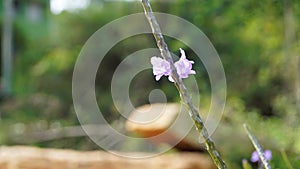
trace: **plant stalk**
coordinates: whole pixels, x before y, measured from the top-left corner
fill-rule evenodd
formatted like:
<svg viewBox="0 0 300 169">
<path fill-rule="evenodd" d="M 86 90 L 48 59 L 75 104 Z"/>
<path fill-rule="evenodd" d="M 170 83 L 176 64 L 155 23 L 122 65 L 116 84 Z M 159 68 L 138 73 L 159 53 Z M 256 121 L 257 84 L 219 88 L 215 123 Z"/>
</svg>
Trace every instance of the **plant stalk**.
<svg viewBox="0 0 300 169">
<path fill-rule="evenodd" d="M 193 121 L 196 128 L 200 135 L 204 140 L 204 141 L 206 148 L 215 164 L 219 169 L 227 169 L 227 167 L 225 163 L 222 159 L 213 141 L 209 135 L 207 129 L 206 129 L 197 109 L 192 103 L 191 97 L 188 93 L 186 88 L 182 80 L 179 76 L 176 70 L 173 59 L 172 58 L 167 45 L 164 40 L 160 27 L 155 17 L 151 8 L 151 6 L 148 0 L 142 0 L 142 3 L 146 17 L 150 25 L 158 47 L 163 58 L 169 62 L 170 63 L 171 71 L 171 76 L 174 80 L 176 86 L 179 91 L 182 102 L 186 105 L 189 110 L 189 113 Z"/>
<path fill-rule="evenodd" d="M 258 153 L 261 160 L 266 169 L 271 169 L 271 167 L 264 154 L 263 150 L 258 141 L 254 135 L 245 123 L 244 125 L 243 125 L 247 133 L 247 134 L 255 148 Z"/>
</svg>

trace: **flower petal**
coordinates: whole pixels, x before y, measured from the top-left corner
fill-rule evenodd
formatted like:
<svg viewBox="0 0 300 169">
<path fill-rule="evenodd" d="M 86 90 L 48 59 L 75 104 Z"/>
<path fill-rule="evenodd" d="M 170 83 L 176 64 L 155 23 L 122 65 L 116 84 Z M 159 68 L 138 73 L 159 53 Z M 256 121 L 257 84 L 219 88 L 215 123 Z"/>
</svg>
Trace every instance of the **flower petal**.
<svg viewBox="0 0 300 169">
<path fill-rule="evenodd" d="M 178 74 L 180 78 L 187 78 L 189 74 L 195 74 L 197 73 L 193 70 L 192 69 L 192 65 L 194 62 L 187 59 L 186 58 L 185 52 L 180 47 L 181 57 L 176 63 L 175 61 L 175 66 Z"/>
<path fill-rule="evenodd" d="M 265 149 L 264 154 L 267 160 L 271 160 L 272 156 L 272 154 L 271 150 L 266 150 Z"/>
<path fill-rule="evenodd" d="M 151 58 L 151 63 L 153 66 L 153 73 L 156 77 L 157 82 L 162 76 L 166 76 L 170 75 L 171 72 L 170 65 L 167 61 L 161 58 L 155 56 Z"/>
<path fill-rule="evenodd" d="M 168 76 L 168 80 L 172 82 L 174 82 L 174 79 L 170 76 Z"/>
<path fill-rule="evenodd" d="M 254 151 L 251 156 L 251 162 L 258 162 L 260 159 L 259 155 L 257 151 Z"/>
</svg>

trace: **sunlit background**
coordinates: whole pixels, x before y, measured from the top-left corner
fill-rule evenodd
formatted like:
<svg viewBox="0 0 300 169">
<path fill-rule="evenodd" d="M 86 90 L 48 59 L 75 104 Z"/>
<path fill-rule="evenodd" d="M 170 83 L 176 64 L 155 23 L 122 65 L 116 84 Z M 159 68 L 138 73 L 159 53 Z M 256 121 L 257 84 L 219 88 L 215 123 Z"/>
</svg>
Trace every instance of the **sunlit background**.
<svg viewBox="0 0 300 169">
<path fill-rule="evenodd" d="M 68 11 L 74 11 L 87 8 L 90 3 L 90 0 L 50 0 L 50 9 L 53 14 L 59 14 L 63 11 L 65 10 Z"/>
</svg>

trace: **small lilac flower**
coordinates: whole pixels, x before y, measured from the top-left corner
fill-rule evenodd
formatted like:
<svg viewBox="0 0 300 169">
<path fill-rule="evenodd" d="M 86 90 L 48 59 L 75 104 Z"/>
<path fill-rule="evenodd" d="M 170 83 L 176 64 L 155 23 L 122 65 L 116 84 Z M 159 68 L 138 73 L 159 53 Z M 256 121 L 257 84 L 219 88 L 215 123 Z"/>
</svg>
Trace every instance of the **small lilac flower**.
<svg viewBox="0 0 300 169">
<path fill-rule="evenodd" d="M 178 74 L 181 78 L 187 78 L 189 74 L 195 74 L 197 73 L 193 70 L 192 69 L 192 64 L 195 62 L 187 60 L 186 57 L 184 50 L 183 51 L 180 47 L 181 57 L 175 64 L 176 69 Z"/>
<path fill-rule="evenodd" d="M 272 156 L 272 154 L 271 150 L 266 150 L 265 149 L 264 154 L 267 160 L 271 160 Z"/>
<path fill-rule="evenodd" d="M 169 76 L 168 79 L 172 82 L 174 82 L 173 78 L 170 76 L 171 72 L 170 66 L 168 62 L 165 60 L 155 56 L 151 58 L 151 63 L 153 66 L 153 73 L 156 77 L 157 82 L 163 75 L 168 76 Z M 183 51 L 180 47 L 181 57 L 175 64 L 174 63 L 177 72 L 180 78 L 187 78 L 189 74 L 195 74 L 197 73 L 193 70 L 192 69 L 192 64 L 195 62 L 187 60 L 186 57 L 184 50 Z"/>
<path fill-rule="evenodd" d="M 171 72 L 170 64 L 165 60 L 161 58 L 155 56 L 151 58 L 151 63 L 153 66 L 153 73 L 156 77 L 155 78 L 157 82 L 162 76 L 169 76 Z"/>
<path fill-rule="evenodd" d="M 252 153 L 251 160 L 253 162 L 261 162 L 261 160 L 257 151 L 255 151 Z M 267 160 L 271 160 L 272 156 L 272 154 L 271 150 L 265 150 L 264 152 L 264 156 L 265 156 Z"/>
</svg>

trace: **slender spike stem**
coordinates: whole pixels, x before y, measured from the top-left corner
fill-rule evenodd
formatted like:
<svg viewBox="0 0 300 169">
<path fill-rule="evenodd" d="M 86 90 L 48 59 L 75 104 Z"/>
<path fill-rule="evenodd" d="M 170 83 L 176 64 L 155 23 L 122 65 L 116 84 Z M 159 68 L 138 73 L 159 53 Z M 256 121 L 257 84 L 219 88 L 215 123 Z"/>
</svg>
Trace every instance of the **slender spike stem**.
<svg viewBox="0 0 300 169">
<path fill-rule="evenodd" d="M 258 153 L 261 160 L 266 169 L 271 169 L 271 167 L 264 154 L 263 150 L 258 141 L 254 135 L 245 123 L 244 125 L 243 125 L 247 133 L 247 134 L 255 148 Z"/>
<path fill-rule="evenodd" d="M 222 159 L 213 141 L 210 137 L 206 128 L 205 127 L 203 122 L 196 107 L 192 104 L 192 101 L 182 80 L 177 73 L 176 69 L 174 65 L 174 62 L 168 49 L 168 47 L 164 40 L 160 27 L 152 11 L 150 4 L 148 0 L 142 0 L 142 4 L 145 12 L 146 17 L 151 27 L 152 31 L 157 43 L 157 45 L 163 58 L 169 62 L 170 63 L 171 71 L 171 76 L 174 80 L 176 86 L 179 91 L 182 102 L 186 105 L 189 110 L 190 115 L 198 132 L 204 140 L 205 145 L 207 150 L 212 158 L 216 166 L 220 169 L 227 169 L 227 167 L 225 163 Z"/>
<path fill-rule="evenodd" d="M 286 167 L 289 169 L 294 169 L 290 161 L 289 160 L 287 155 L 284 149 L 283 149 L 280 151 L 283 159 L 286 164 Z"/>
</svg>

